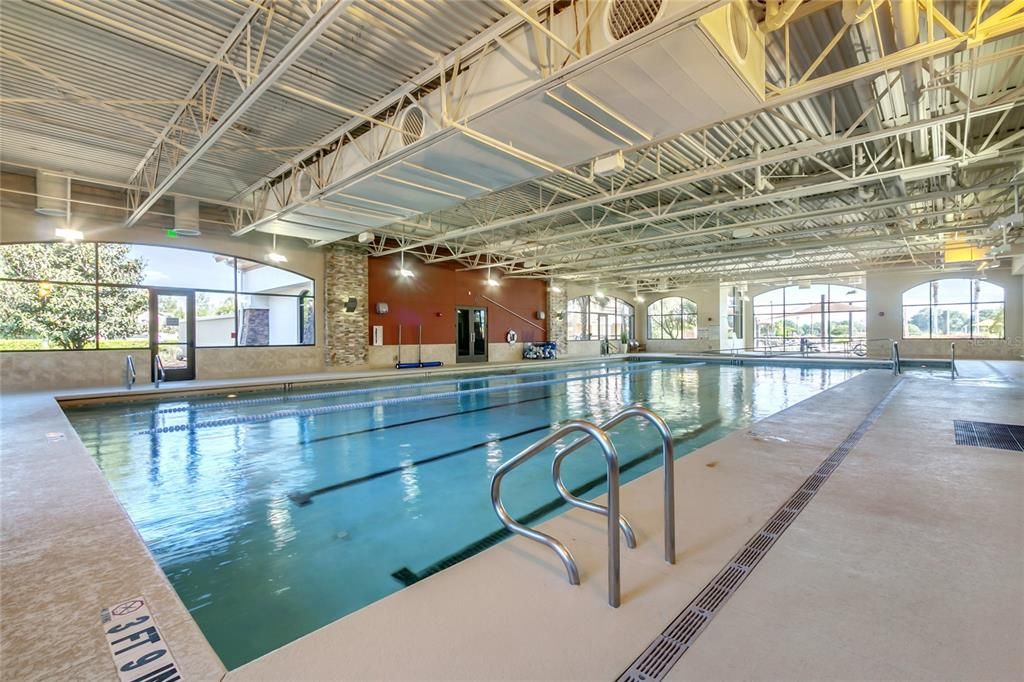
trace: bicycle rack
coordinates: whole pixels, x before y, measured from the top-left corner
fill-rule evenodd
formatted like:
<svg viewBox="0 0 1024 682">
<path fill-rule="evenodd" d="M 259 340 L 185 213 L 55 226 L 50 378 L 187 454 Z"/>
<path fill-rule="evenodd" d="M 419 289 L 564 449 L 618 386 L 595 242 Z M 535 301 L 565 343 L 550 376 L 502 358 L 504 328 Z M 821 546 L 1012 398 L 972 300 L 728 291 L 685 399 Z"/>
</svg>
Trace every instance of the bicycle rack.
<svg viewBox="0 0 1024 682">
<path fill-rule="evenodd" d="M 498 467 L 491 480 L 490 488 L 492 505 L 499 519 L 508 530 L 543 544 L 556 553 L 566 569 L 569 583 L 577 586 L 580 582 L 578 568 L 568 548 L 556 538 L 521 524 L 509 515 L 501 500 L 501 481 L 509 472 L 571 433 L 582 432 L 584 437 L 576 440 L 556 455 L 552 463 L 552 479 L 561 497 L 573 506 L 605 516 L 607 520 L 608 558 L 608 604 L 617 608 L 621 602 L 620 557 L 619 532 L 623 534 L 628 548 L 636 548 L 636 538 L 631 526 L 619 513 L 620 484 L 618 454 L 607 431 L 630 417 L 641 417 L 653 423 L 662 437 L 664 466 L 665 560 L 671 564 L 675 564 L 674 457 L 671 433 L 666 423 L 655 413 L 637 404 L 624 409 L 600 426 L 581 420 L 570 421 L 546 437 L 534 443 Z M 565 486 L 561 479 L 561 464 L 564 458 L 590 441 L 595 441 L 601 448 L 606 461 L 608 481 L 607 507 L 575 497 Z"/>
</svg>

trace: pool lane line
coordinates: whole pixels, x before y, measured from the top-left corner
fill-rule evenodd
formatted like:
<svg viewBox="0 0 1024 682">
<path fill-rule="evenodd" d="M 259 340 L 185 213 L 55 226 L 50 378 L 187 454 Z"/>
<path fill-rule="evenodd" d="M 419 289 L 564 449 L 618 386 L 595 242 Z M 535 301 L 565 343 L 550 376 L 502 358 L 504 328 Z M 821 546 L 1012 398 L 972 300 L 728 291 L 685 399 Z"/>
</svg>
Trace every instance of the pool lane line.
<svg viewBox="0 0 1024 682">
<path fill-rule="evenodd" d="M 284 410 L 267 413 L 232 417 L 223 419 L 200 421 L 193 424 L 181 424 L 170 426 L 153 428 L 135 432 L 135 435 L 150 435 L 189 430 L 194 430 L 268 421 L 284 418 L 322 415 L 345 411 L 428 400 L 438 400 L 499 391 L 505 391 L 613 377 L 620 377 L 666 369 L 670 367 L 690 367 L 704 363 L 677 364 L 658 365 L 637 370 L 618 372 L 609 372 L 601 374 L 498 386 L 414 395 L 294 410 Z"/>
<path fill-rule="evenodd" d="M 288 494 L 288 498 L 300 506 L 311 504 L 313 497 L 395 473 L 399 473 L 422 464 L 430 463 L 468 452 L 488 445 L 494 444 L 551 428 L 556 422 L 549 422 L 547 424 L 491 439 L 468 446 L 401 465 L 319 488 L 307 492 L 297 491 Z M 465 414 L 526 402 L 550 398 L 550 394 L 541 397 L 477 409 L 465 412 L 458 412 L 448 416 Z M 387 427 L 377 427 L 355 432 L 328 437 L 332 438 L 368 432 Z M 397 426 L 431 420 L 435 418 L 425 418 L 393 425 Z M 583 415 L 584 419 L 593 417 L 593 412 Z M 644 401 L 634 401 L 634 404 L 643 404 Z"/>
<path fill-rule="evenodd" d="M 546 392 L 543 396 L 508 402 L 462 411 L 452 412 L 434 416 L 424 417 L 406 421 L 383 425 L 337 434 L 300 441 L 298 445 L 307 445 L 373 432 L 431 421 L 480 412 L 503 408 L 550 398 L 555 396 Z"/>
<path fill-rule="evenodd" d="M 423 465 L 439 461 L 475 450 L 485 446 L 545 430 L 550 429 L 551 423 L 527 429 L 497 438 L 493 438 L 454 450 L 413 461 L 394 467 L 326 486 L 307 492 L 298 491 L 288 494 L 288 498 L 300 506 L 306 506 L 312 503 L 314 497 L 386 476 L 402 472 Z"/>
<path fill-rule="evenodd" d="M 430 463 L 468 452 L 492 444 L 552 428 L 553 421 L 543 425 L 518 432 L 494 438 L 455 450 L 413 461 L 405 464 L 308 491 L 295 491 L 288 494 L 288 498 L 300 506 L 306 506 L 312 503 L 312 498 L 319 495 L 392 474 L 399 473 L 420 465 Z M 449 416 L 502 407 L 519 403 L 504 403 L 500 405 L 482 408 L 466 412 L 453 413 Z M 527 402 L 549 398 L 549 394 L 538 398 L 534 398 L 517 402 Z M 372 428 L 363 431 L 331 437 L 331 438 L 377 430 Z M 435 418 L 426 418 L 406 422 L 411 423 L 430 420 Z M 585 418 L 592 415 L 584 415 Z"/>
<path fill-rule="evenodd" d="M 502 527 L 432 564 L 418 573 L 405 566 L 391 573 L 392 577 L 405 585 L 409 586 L 475 555 L 514 535 L 507 528 Z M 568 504 L 559 496 L 517 519 L 521 524 L 528 525 Z M 620 474 L 628 471 L 653 458 L 662 455 L 662 445 L 658 445 L 635 458 L 620 464 Z M 679 444 L 703 434 L 721 423 L 720 417 L 673 438 L 673 445 Z M 570 490 L 573 496 L 581 497 L 607 481 L 607 474 L 603 473 Z"/>
<path fill-rule="evenodd" d="M 168 414 L 224 407 L 249 406 L 287 402 L 296 402 L 351 395 L 356 395 L 393 390 L 407 390 L 418 388 L 516 378 L 531 376 L 539 376 L 559 371 L 556 367 L 548 370 L 519 373 L 485 375 L 475 378 L 464 378 L 430 382 L 398 384 L 304 394 L 294 394 L 268 398 L 259 398 L 235 400 L 226 400 L 130 413 L 126 416 L 149 414 Z M 610 363 L 605 362 L 598 364 L 589 364 L 573 370 L 592 371 L 601 368 Z M 624 366 L 635 367 L 654 365 L 663 363 L 659 360 L 624 364 Z"/>
</svg>

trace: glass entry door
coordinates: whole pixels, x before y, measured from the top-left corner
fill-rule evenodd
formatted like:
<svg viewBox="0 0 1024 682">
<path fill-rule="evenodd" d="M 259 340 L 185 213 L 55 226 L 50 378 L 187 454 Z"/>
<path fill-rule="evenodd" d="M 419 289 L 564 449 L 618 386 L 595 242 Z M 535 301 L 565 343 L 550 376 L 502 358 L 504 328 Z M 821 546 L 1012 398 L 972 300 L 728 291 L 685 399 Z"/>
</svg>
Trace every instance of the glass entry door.
<svg viewBox="0 0 1024 682">
<path fill-rule="evenodd" d="M 456 311 L 457 339 L 457 362 L 481 362 L 487 360 L 487 309 L 480 307 L 458 307 Z"/>
<path fill-rule="evenodd" d="M 195 379 L 194 341 L 195 333 L 194 292 L 150 289 L 150 323 L 151 375 L 153 371 L 153 357 L 160 356 L 165 372 L 166 381 Z"/>
</svg>

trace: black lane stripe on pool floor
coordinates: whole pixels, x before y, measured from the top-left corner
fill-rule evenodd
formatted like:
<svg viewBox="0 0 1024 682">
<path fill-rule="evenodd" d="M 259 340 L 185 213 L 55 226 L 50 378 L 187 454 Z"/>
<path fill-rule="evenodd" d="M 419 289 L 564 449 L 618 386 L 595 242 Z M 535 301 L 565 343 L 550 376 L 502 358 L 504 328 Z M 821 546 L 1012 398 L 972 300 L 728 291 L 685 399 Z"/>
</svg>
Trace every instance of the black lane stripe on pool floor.
<svg viewBox="0 0 1024 682">
<path fill-rule="evenodd" d="M 548 429 L 553 425 L 549 423 L 518 432 L 487 440 L 447 452 L 417 460 L 401 465 L 319 488 L 309 491 L 296 491 L 288 494 L 289 499 L 301 507 L 311 504 L 314 497 L 345 488 L 389 475 L 399 473 L 413 467 L 438 461 L 469 452 L 482 447 Z M 455 414 L 467 414 L 467 411 Z M 528 400 L 537 400 L 543 398 L 536 398 Z"/>
<path fill-rule="evenodd" d="M 507 528 L 502 527 L 436 562 L 417 573 L 404 566 L 391 574 L 393 578 L 409 586 L 475 555 L 514 535 Z M 521 524 L 528 525 L 539 520 L 562 507 L 568 507 L 567 503 L 560 497 L 546 503 L 517 519 Z M 662 453 L 662 446 L 659 445 L 620 465 L 620 474 L 628 471 Z M 722 423 L 720 418 L 694 428 L 673 439 L 673 445 L 678 444 L 700 435 Z M 570 490 L 573 496 L 580 497 L 607 481 L 607 475 L 603 473 Z"/>
<path fill-rule="evenodd" d="M 443 453 L 405 464 L 308 491 L 295 491 L 288 494 L 288 498 L 298 505 L 303 506 L 311 504 L 314 497 L 389 475 L 401 472 L 413 467 L 438 461 L 469 452 L 475 449 L 543 430 L 552 427 L 553 421 L 540 426 L 473 444 L 456 450 Z M 544 399 L 551 396 L 550 395 L 519 401 L 454 413 L 446 416 L 455 416 Z M 389 426 L 376 427 L 331 437 L 340 437 L 414 423 L 431 420 L 440 417 L 429 417 Z M 593 415 L 584 415 L 585 420 Z"/>
<path fill-rule="evenodd" d="M 624 672 L 616 678 L 618 682 L 658 682 L 664 679 L 678 661 L 694 643 L 780 537 L 785 532 L 864 435 L 874 424 L 898 390 L 903 380 L 897 379 L 875 406 L 849 435 L 819 465 L 815 470 L 695 597 Z"/>
<path fill-rule="evenodd" d="M 300 506 L 305 506 L 312 503 L 312 498 L 326 493 L 335 491 L 389 475 L 399 473 L 413 467 L 438 461 L 459 455 L 486 446 L 551 428 L 551 422 L 543 425 L 470 445 L 462 448 L 417 460 L 408 463 L 330 485 L 306 492 L 297 491 L 287 495 L 291 500 Z"/>
<path fill-rule="evenodd" d="M 388 424 L 337 434 L 309 439 L 301 441 L 301 446 L 373 432 L 382 431 L 393 428 L 475 413 L 508 407 L 551 398 L 555 395 L 546 392 L 543 396 L 514 401 L 467 410 L 452 412 L 434 416 L 429 416 L 392 424 Z"/>
</svg>

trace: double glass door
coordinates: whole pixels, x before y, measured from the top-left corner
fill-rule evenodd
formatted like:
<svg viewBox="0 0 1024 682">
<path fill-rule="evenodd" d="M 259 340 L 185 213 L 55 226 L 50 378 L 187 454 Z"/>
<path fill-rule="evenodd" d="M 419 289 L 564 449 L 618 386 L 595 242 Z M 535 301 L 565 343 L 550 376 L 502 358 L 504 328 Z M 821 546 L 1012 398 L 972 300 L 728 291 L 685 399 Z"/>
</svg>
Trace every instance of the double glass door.
<svg viewBox="0 0 1024 682">
<path fill-rule="evenodd" d="M 487 360 L 487 309 L 482 307 L 457 307 L 456 312 L 457 338 L 457 362 L 482 362 Z"/>
<path fill-rule="evenodd" d="M 150 325 L 151 373 L 155 364 L 153 358 L 159 356 L 163 364 L 166 381 L 195 379 L 195 335 L 194 292 L 190 291 L 150 289 Z"/>
</svg>

